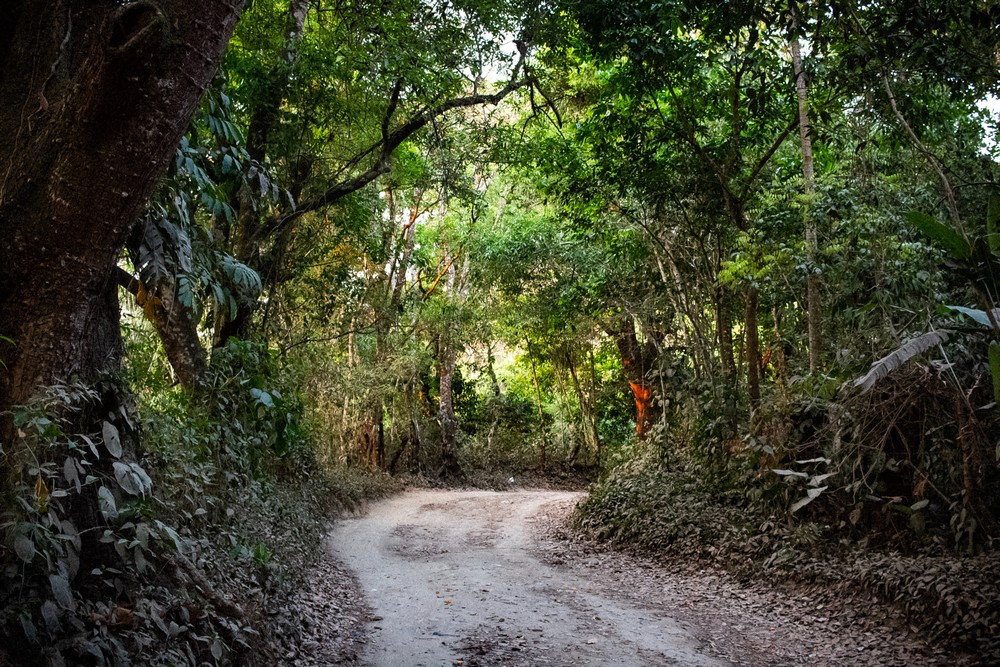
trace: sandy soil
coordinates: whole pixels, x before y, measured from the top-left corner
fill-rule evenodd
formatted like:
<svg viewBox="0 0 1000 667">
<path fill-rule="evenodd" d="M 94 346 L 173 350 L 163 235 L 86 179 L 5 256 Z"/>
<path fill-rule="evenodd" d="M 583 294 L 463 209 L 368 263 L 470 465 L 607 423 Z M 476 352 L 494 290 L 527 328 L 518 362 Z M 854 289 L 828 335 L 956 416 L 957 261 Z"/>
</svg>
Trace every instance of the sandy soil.
<svg viewBox="0 0 1000 667">
<path fill-rule="evenodd" d="M 351 571 L 364 599 L 357 602 L 359 622 L 353 631 L 357 653 L 338 661 L 380 667 L 587 665 L 705 665 L 911 665 L 954 664 L 911 639 L 905 631 L 882 626 L 862 611 L 850 619 L 814 605 L 810 600 L 738 583 L 719 573 L 675 574 L 665 568 L 601 546 L 574 541 L 564 526 L 566 517 L 583 494 L 563 491 L 516 491 L 508 492 L 415 490 L 374 505 L 364 517 L 339 522 L 329 540 L 331 555 Z"/>
</svg>

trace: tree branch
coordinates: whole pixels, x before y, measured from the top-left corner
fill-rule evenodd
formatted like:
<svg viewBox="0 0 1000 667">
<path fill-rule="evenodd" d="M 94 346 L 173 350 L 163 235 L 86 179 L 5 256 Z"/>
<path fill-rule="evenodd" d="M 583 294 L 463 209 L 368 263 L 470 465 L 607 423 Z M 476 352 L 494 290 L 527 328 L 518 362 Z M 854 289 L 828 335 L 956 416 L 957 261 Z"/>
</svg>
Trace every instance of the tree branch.
<svg viewBox="0 0 1000 667">
<path fill-rule="evenodd" d="M 896 98 L 887 74 L 883 69 L 881 77 L 892 110 L 914 146 L 927 162 L 938 177 L 944 190 L 946 206 L 953 223 L 960 233 L 965 237 L 965 229 L 955 196 L 954 191 L 938 157 L 921 141 L 912 127 L 898 108 Z"/>
<path fill-rule="evenodd" d="M 460 247 L 459 250 L 454 257 L 449 260 L 433 282 L 429 289 L 424 292 L 423 300 L 427 300 L 435 290 L 440 281 L 453 265 L 456 260 L 462 255 L 462 250 Z"/>
<path fill-rule="evenodd" d="M 139 280 L 134 276 L 120 267 L 116 266 L 114 270 L 114 277 L 118 285 L 134 296 L 138 296 L 139 286 Z"/>
<path fill-rule="evenodd" d="M 799 124 L 799 117 L 796 115 L 775 140 L 770 147 L 759 159 L 754 166 L 743 187 L 740 193 L 740 199 L 744 200 L 749 193 L 749 189 L 758 176 L 761 171 L 771 159 L 774 154 L 789 135 Z"/>
<path fill-rule="evenodd" d="M 732 190 L 728 181 L 728 175 L 724 167 L 714 160 L 697 140 L 695 129 L 686 118 L 681 104 L 672 85 L 667 87 L 668 93 L 675 106 L 682 129 L 682 137 L 711 168 L 725 195 L 733 201 L 743 202 Z M 650 95 L 666 129 L 670 129 L 667 126 L 667 120 L 654 95 Z"/>
<path fill-rule="evenodd" d="M 530 75 L 520 76 L 525 66 L 525 54 L 521 53 L 513 69 L 511 79 L 504 87 L 491 94 L 476 94 L 450 99 L 434 107 L 428 108 L 394 130 L 388 131 L 392 116 L 398 104 L 400 81 L 395 84 L 382 125 L 383 138 L 365 152 L 369 153 L 381 147 L 375 162 L 365 171 L 350 179 L 334 184 L 318 196 L 300 203 L 295 210 L 267 220 L 261 227 L 256 237 L 258 241 L 278 232 L 305 214 L 330 204 L 366 186 L 391 169 L 390 159 L 396 148 L 429 123 L 447 112 L 486 104 L 495 105 L 516 90 L 531 85 L 533 80 Z"/>
</svg>

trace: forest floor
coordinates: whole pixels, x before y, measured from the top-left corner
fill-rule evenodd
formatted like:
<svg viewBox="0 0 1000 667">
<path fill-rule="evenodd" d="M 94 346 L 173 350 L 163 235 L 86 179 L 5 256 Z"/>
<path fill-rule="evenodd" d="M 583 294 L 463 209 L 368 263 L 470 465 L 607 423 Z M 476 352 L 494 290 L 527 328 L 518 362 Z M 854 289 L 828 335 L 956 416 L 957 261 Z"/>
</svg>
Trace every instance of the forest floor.
<svg viewBox="0 0 1000 667">
<path fill-rule="evenodd" d="M 329 538 L 325 557 L 301 603 L 310 619 L 309 642 L 287 662 L 299 665 L 359 664 L 373 667 L 581 665 L 761 665 L 954 665 L 972 662 L 931 649 L 872 607 L 860 606 L 856 600 L 818 602 L 808 591 L 779 590 L 767 582 L 746 585 L 719 571 L 677 570 L 576 537 L 567 527 L 569 515 L 583 494 L 570 491 L 467 491 L 419 489 L 373 504 L 363 516 L 339 521 Z"/>
</svg>

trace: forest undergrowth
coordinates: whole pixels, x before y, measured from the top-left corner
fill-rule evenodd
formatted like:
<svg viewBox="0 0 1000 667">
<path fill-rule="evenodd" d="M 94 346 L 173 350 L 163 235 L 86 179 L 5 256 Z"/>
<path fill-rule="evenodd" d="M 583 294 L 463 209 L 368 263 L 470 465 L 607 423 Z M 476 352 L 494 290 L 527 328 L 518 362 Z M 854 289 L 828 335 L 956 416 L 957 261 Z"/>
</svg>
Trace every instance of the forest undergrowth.
<svg viewBox="0 0 1000 667">
<path fill-rule="evenodd" d="M 581 489 L 594 477 L 594 465 L 562 465 L 569 451 L 558 447 L 544 465 L 513 423 L 489 445 L 464 433 L 459 473 L 445 477 L 438 476 L 441 452 L 432 446 L 402 460 L 394 476 L 356 461 L 335 461 L 321 443 L 339 434 L 326 432 L 302 387 L 308 363 L 279 357 L 264 345 L 235 339 L 213 353 L 204 384 L 192 393 L 174 384 L 149 324 L 137 316 L 124 331 L 129 363 L 123 376 L 105 380 L 115 391 L 79 384 L 50 386 L 38 401 L 16 409 L 17 447 L 4 453 L 16 474 L 2 524 L 15 535 L 14 551 L 0 579 L 0 632 L 10 640 L 0 653 L 0 664 L 280 665 L 288 650 L 298 655 L 309 631 L 296 600 L 311 582 L 331 520 L 365 510 L 365 504 L 411 486 L 503 489 L 543 486 Z M 80 519 L 74 498 L 94 496 L 101 516 Z M 82 420 L 102 425 L 99 433 L 73 430 Z M 89 521 L 101 527 L 82 535 L 75 525 Z M 130 397 L 127 403 L 108 405 L 105 395 Z M 424 420 L 429 437 L 437 436 L 434 419 Z M 134 462 L 124 462 L 124 452 L 134 448 Z"/>
<path fill-rule="evenodd" d="M 321 467 L 315 460 L 311 438 L 288 372 L 282 372 L 264 347 L 237 340 L 214 356 L 206 385 L 193 394 L 169 388 L 169 377 L 156 377 L 155 347 L 141 327 L 130 336 L 131 385 L 146 388 L 133 394 L 135 402 L 103 417 L 103 433 L 71 432 L 79 412 L 103 410 L 98 389 L 84 386 L 50 387 L 45 399 L 17 411 L 21 463 L 14 501 L 3 520 L 16 534 L 17 559 L 8 563 L 0 582 L 2 633 L 10 640 L 0 653 L 0 664 L 278 665 L 283 646 L 296 645 L 302 629 L 293 603 L 319 559 L 321 545 L 331 520 L 401 488 L 403 484 L 383 473 L 344 467 Z M 73 495 L 96 494 L 101 512 L 101 534 L 80 535 L 75 526 Z M 144 446 L 135 463 L 120 463 L 121 450 L 139 432 Z"/>
<path fill-rule="evenodd" d="M 962 395 L 933 363 L 905 369 L 882 383 L 877 391 L 859 396 L 846 390 L 818 411 L 816 405 L 769 424 L 762 417 L 755 434 L 727 442 L 704 438 L 709 421 L 679 419 L 657 430 L 657 438 L 636 447 L 602 476 L 574 517 L 575 528 L 590 537 L 650 555 L 680 569 L 720 568 L 739 578 L 791 590 L 809 589 L 820 600 L 887 607 L 922 641 L 967 654 L 988 665 L 1000 660 L 1000 559 L 989 523 L 999 500 L 991 440 L 996 435 L 997 419 L 987 409 L 972 417 L 955 408 Z"/>
</svg>

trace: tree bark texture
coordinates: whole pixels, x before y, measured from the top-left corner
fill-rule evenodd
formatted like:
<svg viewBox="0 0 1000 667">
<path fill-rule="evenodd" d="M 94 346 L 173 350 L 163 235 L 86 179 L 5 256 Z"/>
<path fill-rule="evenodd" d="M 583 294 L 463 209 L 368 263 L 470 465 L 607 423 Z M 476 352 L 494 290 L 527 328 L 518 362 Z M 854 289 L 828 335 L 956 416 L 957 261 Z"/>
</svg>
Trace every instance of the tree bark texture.
<svg viewBox="0 0 1000 667">
<path fill-rule="evenodd" d="M 797 35 L 793 35 L 790 45 L 798 106 L 803 175 L 803 191 L 807 198 L 804 215 L 805 221 L 805 240 L 808 269 L 806 281 L 806 298 L 810 372 L 819 370 L 822 342 L 821 286 L 820 277 L 815 270 L 819 251 L 817 225 L 811 213 L 811 202 L 807 201 L 815 194 L 814 175 L 814 164 L 811 140 L 811 128 L 808 110 L 808 89 L 802 64 L 801 51 Z M 793 1 L 790 5 L 793 19 L 793 30 L 798 31 L 798 18 Z"/>
<path fill-rule="evenodd" d="M 761 365 L 760 340 L 757 319 L 759 307 L 759 290 L 755 285 L 747 288 L 745 325 L 746 333 L 747 385 L 751 408 L 756 409 L 760 402 L 760 383 Z"/>
<path fill-rule="evenodd" d="M 158 282 L 153 291 L 147 291 L 143 285 L 135 291 L 136 301 L 143 309 L 146 318 L 150 320 L 156 330 L 176 379 L 186 390 L 193 391 L 202 385 L 207 369 L 207 358 L 198 335 L 197 324 L 194 311 L 177 301 L 176 281 L 171 277 L 166 277 Z"/>
<path fill-rule="evenodd" d="M 636 436 L 641 440 L 646 438 L 651 427 L 655 424 L 657 416 L 654 406 L 654 386 L 647 378 L 647 373 L 652 367 L 657 355 L 655 344 L 650 339 L 641 344 L 638 340 L 633 319 L 629 316 L 623 316 L 617 325 L 617 329 L 609 332 L 615 341 L 620 353 L 626 378 L 629 383 L 636 406 Z"/>
<path fill-rule="evenodd" d="M 15 341 L 0 348 L 7 370 L 0 372 L 0 408 L 26 402 L 40 387 L 74 375 L 86 378 L 119 365 L 118 347 L 108 336 L 117 326 L 118 312 L 109 292 L 114 290 L 116 263 L 127 236 L 162 174 L 218 65 L 243 4 L 235 0 L 208 0 L 198 3 L 175 0 L 111 3 L 47 2 L 28 0 L 14 3 L 13 14 L 5 17 L 8 40 L 0 41 L 0 103 L 0 333 Z"/>
<path fill-rule="evenodd" d="M 454 408 L 453 379 L 457 364 L 457 360 L 455 351 L 443 335 L 439 345 L 437 369 L 439 381 L 439 418 L 441 429 L 441 442 L 442 446 L 441 455 L 441 475 L 452 476 L 460 472 L 457 454 L 457 443 L 456 439 L 458 426 Z"/>
</svg>

